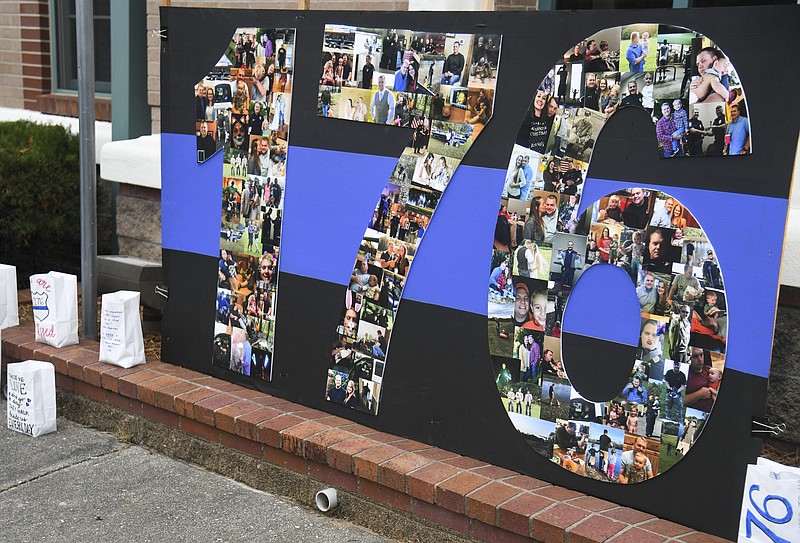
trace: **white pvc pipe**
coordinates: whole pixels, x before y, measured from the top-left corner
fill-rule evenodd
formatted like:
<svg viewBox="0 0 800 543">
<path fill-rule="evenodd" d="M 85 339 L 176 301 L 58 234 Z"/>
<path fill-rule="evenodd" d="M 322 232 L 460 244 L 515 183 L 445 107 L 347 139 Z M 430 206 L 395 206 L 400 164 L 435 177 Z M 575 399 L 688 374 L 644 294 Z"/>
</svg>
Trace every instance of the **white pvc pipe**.
<svg viewBox="0 0 800 543">
<path fill-rule="evenodd" d="M 317 508 L 322 512 L 327 512 L 336 508 L 338 505 L 337 489 L 333 488 L 327 488 L 316 493 L 315 501 Z"/>
</svg>

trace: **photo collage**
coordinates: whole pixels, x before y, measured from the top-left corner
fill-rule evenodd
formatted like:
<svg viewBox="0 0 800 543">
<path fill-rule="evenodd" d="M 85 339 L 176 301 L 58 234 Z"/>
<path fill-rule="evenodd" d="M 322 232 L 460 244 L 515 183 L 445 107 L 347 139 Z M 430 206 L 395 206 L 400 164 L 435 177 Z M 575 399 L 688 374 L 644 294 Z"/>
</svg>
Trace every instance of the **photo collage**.
<svg viewBox="0 0 800 543">
<path fill-rule="evenodd" d="M 573 224 L 561 221 L 557 201 L 550 199 L 551 214 L 556 216 L 555 232 L 550 243 L 542 220 L 549 208 L 538 214 L 538 204 L 528 201 L 518 225 L 511 222 L 509 212 L 514 204 L 504 198 L 497 224 L 488 292 L 488 336 L 499 397 L 513 424 L 536 451 L 572 472 L 601 481 L 627 483 L 641 482 L 666 471 L 685 454 L 699 435 L 716 398 L 724 370 L 728 323 L 724 283 L 714 250 L 696 218 L 678 200 L 662 192 L 635 187 L 604 196 L 582 214 Z M 630 375 L 617 396 L 601 403 L 586 400 L 571 384 L 561 352 L 561 325 L 568 296 L 583 270 L 604 263 L 621 268 L 633 282 L 641 313 L 639 341 Z"/>
<path fill-rule="evenodd" d="M 417 250 L 442 195 L 459 164 L 492 115 L 502 36 L 422 32 L 407 30 L 366 28 L 326 24 L 322 55 L 318 101 L 318 115 L 330 118 L 403 127 L 409 131 L 410 139 L 380 195 L 356 256 L 330 357 L 325 394 L 328 401 L 375 415 L 379 409 L 383 375 L 394 321 L 408 274 Z"/>
<path fill-rule="evenodd" d="M 587 162 L 599 132 L 606 120 L 621 107 L 636 106 L 645 110 L 655 124 L 659 157 L 744 155 L 751 152 L 750 131 L 744 93 L 737 73 L 730 61 L 708 38 L 681 27 L 653 24 L 633 24 L 603 30 L 582 41 L 567 51 L 541 82 L 516 140 L 521 152 L 562 159 L 566 158 Z"/>
<path fill-rule="evenodd" d="M 721 272 L 708 238 L 689 210 L 669 195 L 638 187 L 605 196 L 579 217 L 578 207 L 595 142 L 607 119 L 620 108 L 634 106 L 644 109 L 654 121 L 661 157 L 716 156 L 750 153 L 751 145 L 744 95 L 737 73 L 723 53 L 705 37 L 683 28 L 654 24 L 635 24 L 602 30 L 570 48 L 539 84 L 516 138 L 503 189 L 496 223 L 488 290 L 488 336 L 499 395 L 512 422 L 534 449 L 571 471 L 603 481 L 640 482 L 663 472 L 678 460 L 699 435 L 715 399 L 723 370 L 727 337 L 727 312 Z M 571 385 L 561 355 L 561 325 L 568 296 L 584 270 L 599 263 L 621 267 L 633 281 L 641 308 L 640 343 L 628 383 L 617 397 L 603 403 L 589 402 Z"/>
<path fill-rule="evenodd" d="M 204 162 L 218 151 L 223 153 L 220 241 L 213 355 L 214 366 L 266 381 L 271 379 L 279 256 L 293 75 L 294 29 L 237 28 L 224 54 L 214 68 L 195 87 L 197 146 L 197 162 Z"/>
</svg>

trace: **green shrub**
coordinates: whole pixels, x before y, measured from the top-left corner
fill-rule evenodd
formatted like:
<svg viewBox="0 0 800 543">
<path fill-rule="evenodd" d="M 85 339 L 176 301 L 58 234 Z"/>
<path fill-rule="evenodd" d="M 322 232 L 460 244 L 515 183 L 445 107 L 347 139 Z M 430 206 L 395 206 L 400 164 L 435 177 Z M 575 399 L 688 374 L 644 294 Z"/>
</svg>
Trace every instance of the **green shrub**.
<svg viewBox="0 0 800 543">
<path fill-rule="evenodd" d="M 79 137 L 60 126 L 40 125 L 25 121 L 0 123 L 0 262 L 17 265 L 20 283 L 26 282 L 28 273 L 47 270 L 37 267 L 59 263 L 67 254 L 69 262 L 63 262 L 62 271 L 71 271 L 80 261 L 80 204 Z"/>
</svg>

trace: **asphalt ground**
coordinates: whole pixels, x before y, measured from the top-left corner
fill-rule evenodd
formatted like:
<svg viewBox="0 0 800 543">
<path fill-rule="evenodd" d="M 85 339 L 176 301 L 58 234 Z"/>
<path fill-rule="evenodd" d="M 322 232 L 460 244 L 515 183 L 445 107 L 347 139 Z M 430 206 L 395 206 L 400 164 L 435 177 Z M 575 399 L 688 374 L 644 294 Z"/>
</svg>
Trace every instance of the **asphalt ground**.
<svg viewBox="0 0 800 543">
<path fill-rule="evenodd" d="M 380 543 L 393 541 L 342 520 L 326 516 L 305 506 L 252 488 L 199 467 L 118 440 L 112 435 L 85 427 L 60 417 L 57 432 L 35 438 L 7 429 L 4 419 L 0 431 L 0 541 L 31 542 L 91 541 L 114 542 L 279 542 L 283 543 L 324 541 L 329 542 Z M 6 402 L 0 396 L 0 412 L 5 420 Z"/>
</svg>

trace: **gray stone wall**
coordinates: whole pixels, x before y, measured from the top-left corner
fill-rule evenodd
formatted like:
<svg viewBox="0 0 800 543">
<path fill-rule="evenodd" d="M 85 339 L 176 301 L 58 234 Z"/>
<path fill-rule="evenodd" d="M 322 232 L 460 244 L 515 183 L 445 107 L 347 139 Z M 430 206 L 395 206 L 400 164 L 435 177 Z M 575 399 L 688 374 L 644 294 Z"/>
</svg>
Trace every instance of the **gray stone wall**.
<svg viewBox="0 0 800 543">
<path fill-rule="evenodd" d="M 769 382 L 766 413 L 770 421 L 774 423 L 785 423 L 787 427 L 786 433 L 779 436 L 779 440 L 800 444 L 800 308 L 795 307 L 779 306 L 777 314 Z"/>
<path fill-rule="evenodd" d="M 118 194 L 116 200 L 116 229 L 118 240 L 119 254 L 135 256 L 161 262 L 161 201 L 152 199 L 123 194 Z"/>
</svg>

